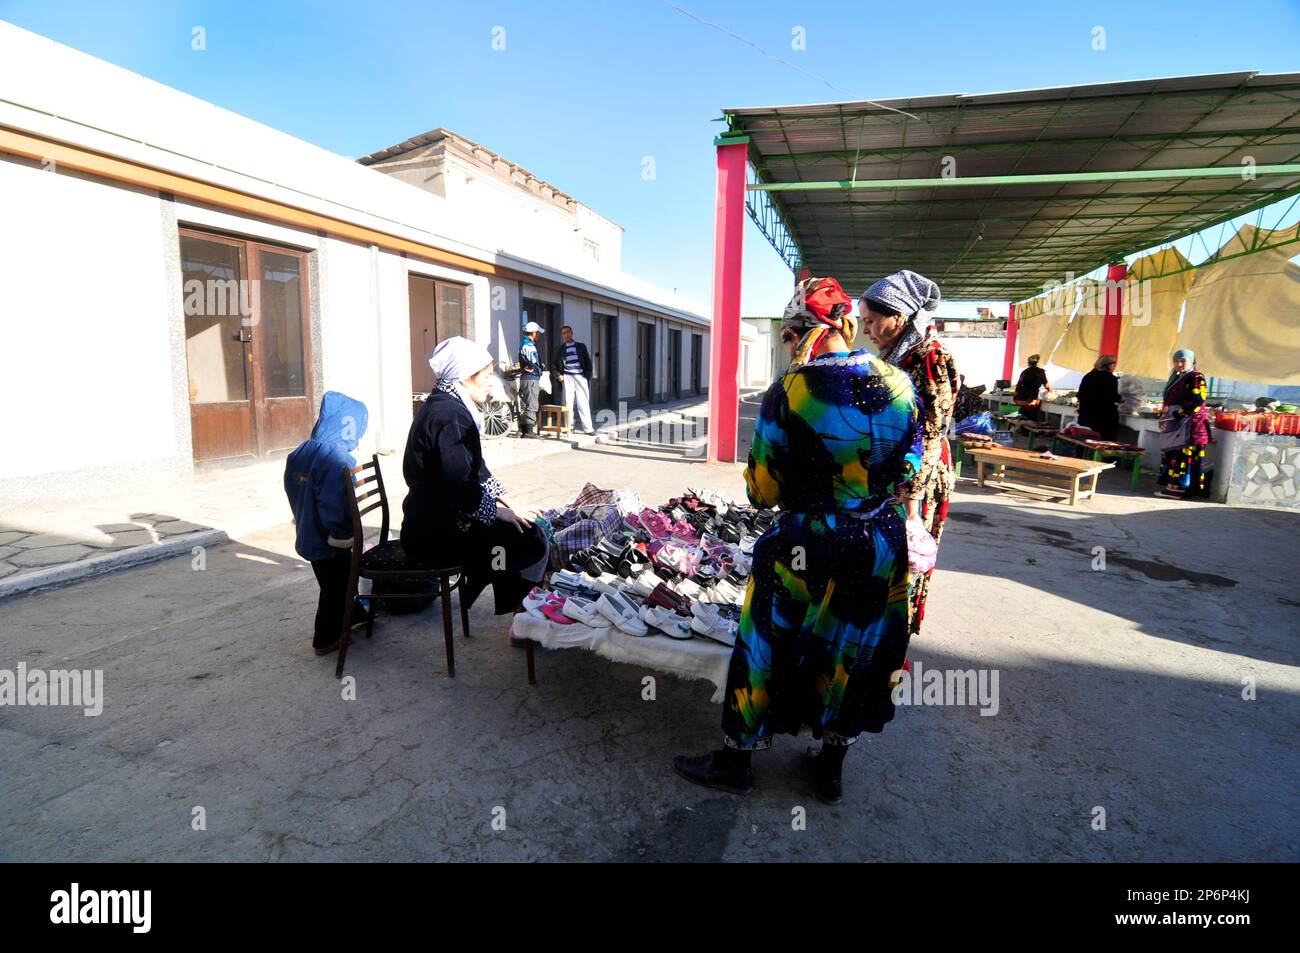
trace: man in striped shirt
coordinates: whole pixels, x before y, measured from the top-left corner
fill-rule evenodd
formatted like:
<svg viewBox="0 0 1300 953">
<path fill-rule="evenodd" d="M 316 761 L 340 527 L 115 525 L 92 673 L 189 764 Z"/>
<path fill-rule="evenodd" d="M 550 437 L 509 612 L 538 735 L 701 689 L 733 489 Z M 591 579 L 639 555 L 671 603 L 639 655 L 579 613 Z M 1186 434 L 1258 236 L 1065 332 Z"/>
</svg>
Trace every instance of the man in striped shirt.
<svg viewBox="0 0 1300 953">
<path fill-rule="evenodd" d="M 558 369 L 557 376 L 563 387 L 564 405 L 568 410 L 570 422 L 576 422 L 581 432 L 589 435 L 595 433 L 592 423 L 590 407 L 590 381 L 592 365 L 587 347 L 574 339 L 572 328 L 566 324 L 561 330 L 563 341 L 556 348 L 553 358 L 553 366 Z"/>
</svg>

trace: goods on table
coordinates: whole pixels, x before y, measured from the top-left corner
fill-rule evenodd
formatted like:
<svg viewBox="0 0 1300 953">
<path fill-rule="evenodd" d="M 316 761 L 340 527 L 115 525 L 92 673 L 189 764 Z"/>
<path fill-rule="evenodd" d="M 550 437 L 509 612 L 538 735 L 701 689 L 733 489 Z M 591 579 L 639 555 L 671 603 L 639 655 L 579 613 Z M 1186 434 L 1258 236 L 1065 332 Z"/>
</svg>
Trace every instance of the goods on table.
<svg viewBox="0 0 1300 953">
<path fill-rule="evenodd" d="M 1300 414 L 1261 412 L 1220 411 L 1215 414 L 1215 428 L 1227 431 L 1293 435 L 1300 434 Z"/>
<path fill-rule="evenodd" d="M 611 628 L 634 638 L 703 639 L 729 646 L 733 643 L 749 575 L 753 545 L 775 518 L 772 512 L 740 504 L 714 491 L 692 490 L 656 509 L 642 507 L 636 493 L 604 490 L 589 483 L 566 508 L 544 512 L 540 521 L 550 536 L 552 572 L 548 583 L 533 590 L 525 600 L 523 628 L 536 634 L 538 622 L 564 628 L 562 633 L 547 631 L 565 644 L 576 644 L 591 637 L 582 630 Z"/>
</svg>

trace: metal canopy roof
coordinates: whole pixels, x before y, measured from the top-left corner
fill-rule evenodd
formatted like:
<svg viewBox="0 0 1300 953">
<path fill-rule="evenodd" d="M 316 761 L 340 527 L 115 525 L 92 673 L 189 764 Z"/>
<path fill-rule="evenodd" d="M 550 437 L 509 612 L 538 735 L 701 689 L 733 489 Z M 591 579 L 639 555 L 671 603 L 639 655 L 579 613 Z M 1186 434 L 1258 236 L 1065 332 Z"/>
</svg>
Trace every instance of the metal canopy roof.
<svg viewBox="0 0 1300 953">
<path fill-rule="evenodd" d="M 934 277 L 948 299 L 1018 300 L 1137 251 L 1176 239 L 1300 192 L 1300 75 L 1242 72 L 975 95 L 959 94 L 862 102 L 724 109 L 729 129 L 717 142 L 748 136 L 748 157 L 757 177 L 748 185 L 748 211 L 788 265 L 836 277 L 855 294 L 876 278 L 905 267 Z"/>
</svg>

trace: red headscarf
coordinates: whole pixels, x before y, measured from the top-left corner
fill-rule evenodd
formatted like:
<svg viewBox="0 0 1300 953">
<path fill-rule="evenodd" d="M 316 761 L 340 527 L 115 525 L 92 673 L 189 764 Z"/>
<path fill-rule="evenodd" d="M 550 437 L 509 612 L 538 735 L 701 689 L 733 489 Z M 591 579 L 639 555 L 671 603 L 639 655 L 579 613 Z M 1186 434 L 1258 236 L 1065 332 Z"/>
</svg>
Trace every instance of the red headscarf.
<svg viewBox="0 0 1300 953">
<path fill-rule="evenodd" d="M 838 281 L 832 277 L 819 278 L 811 277 L 799 282 L 794 296 L 786 307 L 781 326 L 782 330 L 799 329 L 805 331 L 790 366 L 805 363 L 815 352 L 818 346 L 831 331 L 838 331 L 850 345 L 857 335 L 857 321 L 853 309 L 853 300 L 842 289 Z"/>
</svg>

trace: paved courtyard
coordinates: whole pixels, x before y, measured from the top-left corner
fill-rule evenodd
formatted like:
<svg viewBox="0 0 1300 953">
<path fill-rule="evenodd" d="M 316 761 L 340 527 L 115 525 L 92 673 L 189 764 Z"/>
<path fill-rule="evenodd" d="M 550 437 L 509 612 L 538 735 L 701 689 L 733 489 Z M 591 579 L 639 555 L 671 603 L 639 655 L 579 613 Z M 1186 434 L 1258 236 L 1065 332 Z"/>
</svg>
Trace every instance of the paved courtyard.
<svg viewBox="0 0 1300 953">
<path fill-rule="evenodd" d="M 446 678 L 437 611 L 381 619 L 374 638 L 348 654 L 356 700 L 344 700 L 330 658 L 316 659 L 308 645 L 316 588 L 309 566 L 294 557 L 289 523 L 208 548 L 202 572 L 189 554 L 0 602 L 0 667 L 103 669 L 105 702 L 98 718 L 70 708 L 0 707 L 0 860 L 948 860 L 1300 860 L 1297 778 L 1300 705 L 1294 560 L 1300 514 L 1189 503 L 1178 506 L 1128 491 L 1122 474 L 1094 501 L 1071 508 L 962 484 L 943 543 L 925 630 L 908 654 L 921 668 L 997 670 L 997 712 L 986 717 L 977 707 L 904 707 L 882 735 L 866 736 L 845 762 L 846 802 L 825 808 L 801 785 L 797 760 L 809 740 L 785 738 L 755 759 L 758 791 L 743 799 L 691 787 L 671 773 L 670 758 L 717 744 L 719 713 L 708 684 L 658 676 L 654 701 L 643 699 L 643 678 L 654 673 L 573 651 L 538 653 L 539 685 L 527 686 L 523 659 L 484 598 L 471 614 L 473 639 L 457 641 L 457 678 Z M 593 445 L 498 469 L 514 496 L 535 506 L 562 503 L 586 481 L 635 490 L 657 503 L 690 485 L 742 492 L 740 467 L 690 463 L 671 451 Z M 207 829 L 193 829 L 198 807 Z"/>
</svg>

